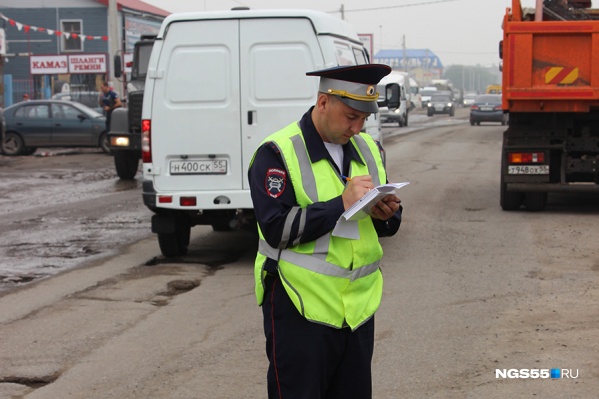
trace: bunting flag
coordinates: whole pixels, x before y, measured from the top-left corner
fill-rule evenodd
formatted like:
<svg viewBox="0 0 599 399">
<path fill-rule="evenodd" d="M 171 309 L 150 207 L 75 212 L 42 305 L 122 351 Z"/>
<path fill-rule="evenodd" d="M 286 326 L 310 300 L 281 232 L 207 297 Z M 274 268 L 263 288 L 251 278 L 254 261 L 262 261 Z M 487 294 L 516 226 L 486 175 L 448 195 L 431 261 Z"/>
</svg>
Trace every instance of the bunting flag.
<svg viewBox="0 0 599 399">
<path fill-rule="evenodd" d="M 86 40 L 99 40 L 108 41 L 108 36 L 97 36 L 85 35 L 82 33 L 74 33 L 64 32 L 56 30 L 40 27 L 28 25 L 22 23 L 9 18 L 4 15 L 5 14 L 0 13 L 0 17 L 7 22 L 11 26 L 16 27 L 18 31 L 22 31 L 26 32 L 32 31 L 41 33 L 46 32 L 50 36 L 54 35 L 59 36 L 64 35 L 67 39 L 72 38 L 79 38 L 82 42 Z"/>
</svg>

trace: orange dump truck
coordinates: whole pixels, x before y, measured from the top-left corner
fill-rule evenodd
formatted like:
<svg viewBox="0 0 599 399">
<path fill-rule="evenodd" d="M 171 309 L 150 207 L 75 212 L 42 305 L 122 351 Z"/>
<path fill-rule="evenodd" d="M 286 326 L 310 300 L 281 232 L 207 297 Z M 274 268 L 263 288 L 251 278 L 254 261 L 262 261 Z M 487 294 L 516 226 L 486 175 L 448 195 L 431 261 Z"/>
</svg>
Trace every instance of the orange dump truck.
<svg viewBox="0 0 599 399">
<path fill-rule="evenodd" d="M 512 7 L 507 9 L 503 24 L 504 36 L 500 45 L 503 79 L 503 110 L 509 113 L 509 128 L 504 132 L 502 152 L 500 203 L 503 210 L 515 210 L 523 206 L 530 211 L 542 211 L 546 205 L 548 193 L 574 191 L 599 193 L 599 10 L 585 8 L 590 2 L 545 1 L 541 19 L 538 12 L 524 13 L 519 0 L 512 0 Z M 539 0 L 537 8 L 544 5 Z"/>
</svg>

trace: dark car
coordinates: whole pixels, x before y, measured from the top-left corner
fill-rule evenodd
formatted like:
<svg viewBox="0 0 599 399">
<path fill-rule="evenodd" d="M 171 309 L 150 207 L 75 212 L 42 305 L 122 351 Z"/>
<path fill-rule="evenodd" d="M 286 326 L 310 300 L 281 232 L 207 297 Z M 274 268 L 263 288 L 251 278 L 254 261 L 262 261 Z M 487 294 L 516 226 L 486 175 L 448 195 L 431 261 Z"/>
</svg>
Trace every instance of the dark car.
<svg viewBox="0 0 599 399">
<path fill-rule="evenodd" d="M 432 116 L 435 114 L 449 114 L 450 118 L 454 116 L 456 106 L 451 93 L 439 93 L 432 95 L 430 100 L 427 105 L 427 115 Z"/>
<path fill-rule="evenodd" d="M 5 155 L 32 155 L 38 147 L 98 147 L 107 153 L 111 153 L 108 145 L 105 124 L 105 117 L 92 109 L 76 102 L 55 100 L 32 100 L 18 103 L 4 109 L 5 131 L 0 143 L 0 147 Z"/>
<path fill-rule="evenodd" d="M 470 123 L 473 127 L 475 124 L 479 125 L 483 122 L 498 122 L 505 126 L 508 122 L 508 114 L 503 112 L 502 107 L 502 96 L 498 94 L 484 94 L 476 97 L 470 109 Z"/>
</svg>

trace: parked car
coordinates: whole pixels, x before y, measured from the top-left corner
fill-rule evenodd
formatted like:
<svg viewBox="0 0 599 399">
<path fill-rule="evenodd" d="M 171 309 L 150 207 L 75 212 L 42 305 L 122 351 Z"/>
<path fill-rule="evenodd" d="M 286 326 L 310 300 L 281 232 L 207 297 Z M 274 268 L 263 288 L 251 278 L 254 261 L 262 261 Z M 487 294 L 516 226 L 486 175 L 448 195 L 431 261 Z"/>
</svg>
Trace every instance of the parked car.
<svg viewBox="0 0 599 399">
<path fill-rule="evenodd" d="M 448 93 L 436 93 L 432 95 L 430 100 L 427 105 L 427 115 L 432 116 L 435 114 L 449 114 L 450 118 L 454 116 L 456 106 L 452 95 L 449 91 Z"/>
<path fill-rule="evenodd" d="M 470 109 L 470 123 L 473 127 L 475 124 L 480 125 L 481 122 L 498 122 L 505 126 L 508 122 L 508 114 L 503 112 L 502 107 L 502 96 L 498 94 L 484 94 L 476 97 L 475 100 Z"/>
<path fill-rule="evenodd" d="M 63 92 L 52 95 L 52 99 L 70 101 L 78 102 L 102 114 L 103 114 L 103 109 L 99 104 L 99 100 L 101 93 L 98 91 L 73 91 L 69 92 Z"/>
<path fill-rule="evenodd" d="M 34 100 L 18 103 L 4 109 L 5 131 L 0 143 L 0 147 L 5 155 L 32 155 L 38 147 L 98 147 L 107 153 L 111 153 L 108 145 L 105 124 L 105 117 L 92 109 L 76 102 L 55 100 Z"/>
</svg>

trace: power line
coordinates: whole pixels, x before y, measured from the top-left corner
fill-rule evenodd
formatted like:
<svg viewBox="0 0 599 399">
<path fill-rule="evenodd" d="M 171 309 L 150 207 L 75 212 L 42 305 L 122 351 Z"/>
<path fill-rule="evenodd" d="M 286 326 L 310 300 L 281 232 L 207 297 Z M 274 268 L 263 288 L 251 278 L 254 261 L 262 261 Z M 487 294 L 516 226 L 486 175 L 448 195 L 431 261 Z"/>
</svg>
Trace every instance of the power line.
<svg viewBox="0 0 599 399">
<path fill-rule="evenodd" d="M 453 2 L 458 1 L 463 1 L 461 0 L 433 0 L 429 1 L 425 1 L 417 3 L 413 3 L 401 5 L 388 6 L 357 9 L 353 9 L 349 10 L 342 8 L 344 13 L 352 12 L 373 11 L 379 10 L 399 8 L 419 6 L 432 4 L 443 3 Z M 340 8 L 339 10 L 330 11 L 327 13 L 333 13 L 342 12 Z"/>
</svg>

